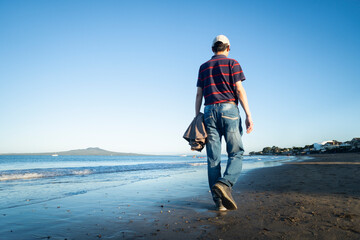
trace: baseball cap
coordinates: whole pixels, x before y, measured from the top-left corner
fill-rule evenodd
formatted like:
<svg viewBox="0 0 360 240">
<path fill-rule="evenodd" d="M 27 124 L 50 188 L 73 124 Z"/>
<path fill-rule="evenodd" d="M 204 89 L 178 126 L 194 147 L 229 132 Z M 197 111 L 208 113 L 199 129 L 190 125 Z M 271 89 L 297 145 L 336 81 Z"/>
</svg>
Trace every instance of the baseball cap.
<svg viewBox="0 0 360 240">
<path fill-rule="evenodd" d="M 213 47 L 215 43 L 219 41 L 225 44 L 228 44 L 230 47 L 230 42 L 228 38 L 224 35 L 219 35 L 215 37 L 212 44 Z"/>
</svg>

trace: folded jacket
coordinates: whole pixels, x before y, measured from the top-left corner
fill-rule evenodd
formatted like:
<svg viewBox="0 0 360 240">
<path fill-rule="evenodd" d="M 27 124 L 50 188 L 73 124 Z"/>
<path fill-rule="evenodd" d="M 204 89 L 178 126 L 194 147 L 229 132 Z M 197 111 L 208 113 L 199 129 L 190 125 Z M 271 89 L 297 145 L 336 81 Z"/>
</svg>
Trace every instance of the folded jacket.
<svg viewBox="0 0 360 240">
<path fill-rule="evenodd" d="M 190 146 L 191 146 L 191 150 L 195 150 L 201 152 L 204 147 L 206 142 L 207 134 L 205 129 L 203 113 L 199 113 L 193 120 L 185 132 L 183 136 L 184 139 L 188 141 Z"/>
</svg>

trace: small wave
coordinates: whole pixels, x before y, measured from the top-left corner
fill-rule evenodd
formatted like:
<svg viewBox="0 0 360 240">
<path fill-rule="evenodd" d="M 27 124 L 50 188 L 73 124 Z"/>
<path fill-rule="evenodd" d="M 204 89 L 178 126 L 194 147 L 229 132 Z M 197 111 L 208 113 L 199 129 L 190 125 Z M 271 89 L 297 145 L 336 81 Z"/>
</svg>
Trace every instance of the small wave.
<svg viewBox="0 0 360 240">
<path fill-rule="evenodd" d="M 87 191 L 85 190 L 80 190 L 82 191 L 72 192 L 70 192 L 63 195 L 65 196 L 73 196 L 87 193 Z"/>
<path fill-rule="evenodd" d="M 200 166 L 207 165 L 206 161 L 205 163 L 189 163 L 189 165 L 194 166 Z"/>
<path fill-rule="evenodd" d="M 6 174 L 0 175 L 0 181 L 16 180 L 23 179 L 28 179 L 41 178 L 45 176 L 43 174 L 35 173 L 26 173 L 24 174 Z"/>
<path fill-rule="evenodd" d="M 94 173 L 90 170 L 88 169 L 87 169 L 84 170 L 76 171 L 71 172 L 75 175 L 86 175 Z"/>
<path fill-rule="evenodd" d="M 159 164 L 155 164 L 149 164 L 127 165 L 108 166 L 88 167 L 62 168 L 48 168 L 36 169 L 16 170 L 0 171 L 0 181 L 23 180 L 35 179 L 40 178 L 54 178 L 66 176 L 81 176 L 95 174 L 100 174 L 115 173 L 133 171 L 137 171 L 154 170 L 184 167 L 189 166 L 184 163 L 173 163 Z"/>
</svg>

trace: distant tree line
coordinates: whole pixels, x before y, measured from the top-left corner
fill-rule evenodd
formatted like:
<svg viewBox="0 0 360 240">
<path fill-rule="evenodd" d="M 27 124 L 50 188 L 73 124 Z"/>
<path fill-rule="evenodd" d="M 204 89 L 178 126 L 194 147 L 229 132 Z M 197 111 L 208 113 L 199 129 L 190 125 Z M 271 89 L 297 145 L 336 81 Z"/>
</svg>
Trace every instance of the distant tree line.
<svg viewBox="0 0 360 240">
<path fill-rule="evenodd" d="M 341 142 L 335 140 L 329 141 L 325 141 L 321 143 L 315 143 L 311 145 L 306 145 L 303 147 L 297 147 L 293 146 L 292 148 L 280 148 L 276 146 L 270 147 L 266 147 L 261 151 L 255 152 L 257 151 L 250 152 L 250 155 L 304 155 L 309 154 L 328 153 L 332 153 L 355 152 L 360 152 L 360 138 L 353 138 L 351 141 Z"/>
</svg>

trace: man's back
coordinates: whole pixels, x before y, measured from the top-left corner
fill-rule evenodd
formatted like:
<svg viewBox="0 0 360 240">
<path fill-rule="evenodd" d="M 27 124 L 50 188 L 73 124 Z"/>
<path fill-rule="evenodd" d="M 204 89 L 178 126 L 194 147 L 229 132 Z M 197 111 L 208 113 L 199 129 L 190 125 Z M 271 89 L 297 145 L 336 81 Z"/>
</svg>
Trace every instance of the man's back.
<svg viewBox="0 0 360 240">
<path fill-rule="evenodd" d="M 242 70 L 240 64 L 236 60 L 228 58 L 224 55 L 214 55 L 210 60 L 201 65 L 199 72 L 197 87 L 202 87 L 205 101 L 205 105 L 215 104 L 217 103 L 233 101 L 237 104 L 238 100 L 236 93 L 236 81 L 244 81 L 245 77 Z"/>
</svg>

